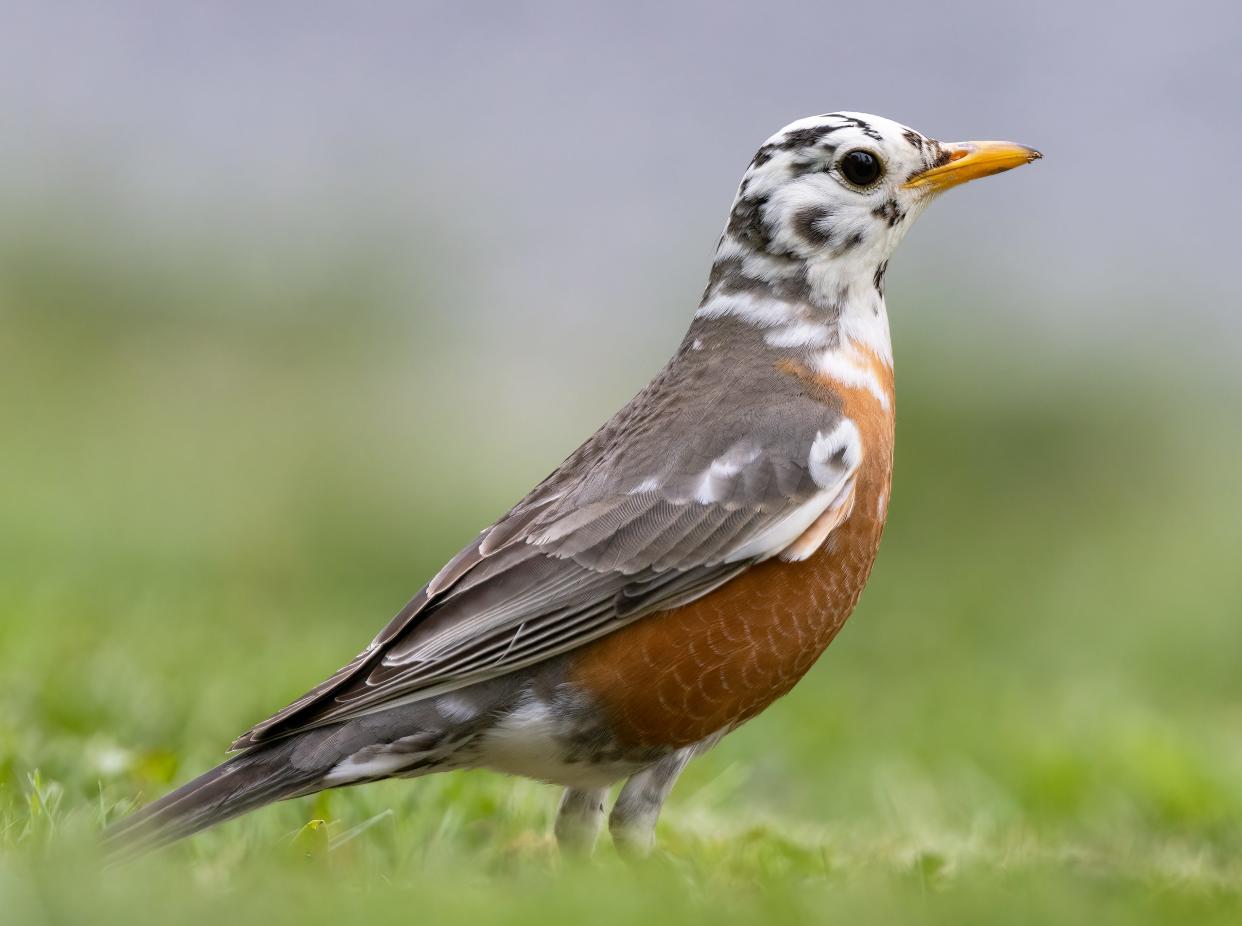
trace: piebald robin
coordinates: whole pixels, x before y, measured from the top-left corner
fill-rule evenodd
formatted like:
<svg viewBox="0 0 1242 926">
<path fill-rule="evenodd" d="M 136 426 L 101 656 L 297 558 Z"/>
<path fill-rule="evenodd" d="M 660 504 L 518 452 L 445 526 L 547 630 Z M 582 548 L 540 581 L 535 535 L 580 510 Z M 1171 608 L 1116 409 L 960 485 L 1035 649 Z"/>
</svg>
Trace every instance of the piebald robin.
<svg viewBox="0 0 1242 926">
<path fill-rule="evenodd" d="M 887 261 L 924 206 L 948 187 L 1028 163 L 1041 154 L 1007 142 L 941 143 L 888 119 L 843 111 L 798 120 L 768 139 L 750 162 L 733 201 L 700 305 L 677 352 L 657 376 L 528 495 L 444 566 L 359 655 L 327 680 L 235 741 L 236 756 L 119 823 L 107 835 L 112 847 L 131 852 L 174 840 L 268 803 L 340 786 L 478 766 L 564 785 L 555 831 L 561 844 L 587 850 L 596 840 L 610 786 L 624 780 L 609 826 L 621 849 L 649 850 L 660 808 L 687 761 L 787 693 L 823 652 L 856 604 L 876 556 L 888 508 L 894 437 L 894 377 L 884 290 Z"/>
</svg>

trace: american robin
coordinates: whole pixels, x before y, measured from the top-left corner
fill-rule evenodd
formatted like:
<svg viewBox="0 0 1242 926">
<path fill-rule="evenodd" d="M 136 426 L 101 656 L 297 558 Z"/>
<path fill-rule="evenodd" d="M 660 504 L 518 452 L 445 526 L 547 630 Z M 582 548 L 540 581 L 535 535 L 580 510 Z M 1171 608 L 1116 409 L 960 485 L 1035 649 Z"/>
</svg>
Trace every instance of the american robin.
<svg viewBox="0 0 1242 926">
<path fill-rule="evenodd" d="M 554 832 L 563 845 L 589 849 L 601 828 L 609 786 L 625 780 L 609 820 L 619 848 L 649 850 L 662 805 L 686 762 L 789 691 L 830 643 L 858 600 L 876 555 L 887 513 L 893 452 L 894 380 L 883 282 L 888 260 L 912 223 L 936 194 L 960 183 L 1029 163 L 1041 154 L 1008 142 L 941 143 L 888 119 L 843 111 L 805 118 L 785 127 L 761 146 L 741 179 L 701 302 L 678 352 L 652 381 L 528 495 L 444 566 L 359 655 L 326 681 L 234 741 L 239 754 L 112 827 L 111 845 L 138 850 L 183 837 L 262 805 L 328 788 L 481 766 L 565 786 Z"/>
</svg>

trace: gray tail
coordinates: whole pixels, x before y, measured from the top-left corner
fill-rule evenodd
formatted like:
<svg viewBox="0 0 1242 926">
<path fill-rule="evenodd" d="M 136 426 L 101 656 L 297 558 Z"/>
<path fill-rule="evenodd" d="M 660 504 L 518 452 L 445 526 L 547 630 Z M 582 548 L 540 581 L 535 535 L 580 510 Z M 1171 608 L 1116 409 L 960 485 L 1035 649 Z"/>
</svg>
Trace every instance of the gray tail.
<svg viewBox="0 0 1242 926">
<path fill-rule="evenodd" d="M 292 742 L 286 740 L 256 748 L 232 758 L 133 814 L 111 825 L 104 833 L 104 847 L 110 857 L 118 860 L 135 856 L 186 837 L 267 804 L 320 790 L 321 769 L 300 769 L 290 762 Z"/>
</svg>

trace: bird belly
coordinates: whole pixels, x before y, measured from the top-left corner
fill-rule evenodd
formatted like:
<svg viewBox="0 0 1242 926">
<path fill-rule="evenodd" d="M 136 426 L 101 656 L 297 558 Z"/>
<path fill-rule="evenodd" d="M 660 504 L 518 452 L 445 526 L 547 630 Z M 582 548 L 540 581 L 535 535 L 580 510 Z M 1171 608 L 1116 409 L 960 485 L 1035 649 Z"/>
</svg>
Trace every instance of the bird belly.
<svg viewBox="0 0 1242 926">
<path fill-rule="evenodd" d="M 773 558 L 760 563 L 716 591 L 675 610 L 654 614 L 585 647 L 574 660 L 570 683 L 596 699 L 609 716 L 614 734 L 622 744 L 683 747 L 751 718 L 790 690 L 824 651 L 855 606 L 871 570 L 882 533 L 888 490 L 888 465 L 860 482 L 851 514 L 811 557 L 798 563 Z"/>
<path fill-rule="evenodd" d="M 642 749 L 620 749 L 611 737 L 600 738 L 598 723 L 585 723 L 577 712 L 559 703 L 559 699 L 547 700 L 531 698 L 504 715 L 479 738 L 473 749 L 475 764 L 501 772 L 535 779 L 570 787 L 588 789 L 608 786 L 657 761 L 665 752 Z"/>
</svg>

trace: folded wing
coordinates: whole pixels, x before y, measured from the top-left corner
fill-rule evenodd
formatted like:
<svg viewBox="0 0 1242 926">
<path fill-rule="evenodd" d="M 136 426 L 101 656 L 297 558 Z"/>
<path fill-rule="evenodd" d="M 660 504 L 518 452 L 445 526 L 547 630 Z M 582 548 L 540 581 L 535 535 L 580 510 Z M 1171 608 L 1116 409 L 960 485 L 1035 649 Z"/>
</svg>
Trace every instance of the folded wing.
<svg viewBox="0 0 1242 926">
<path fill-rule="evenodd" d="M 646 615 L 676 607 L 712 591 L 763 559 L 778 555 L 804 559 L 848 513 L 861 452 L 856 429 L 830 405 L 783 382 L 774 402 L 770 383 L 762 415 L 740 395 L 678 400 L 677 370 L 667 370 L 518 505 L 448 563 L 355 659 L 314 689 L 237 740 L 234 748 L 464 687 L 569 651 Z M 713 416 L 708 428 L 695 428 L 705 415 Z"/>
</svg>

